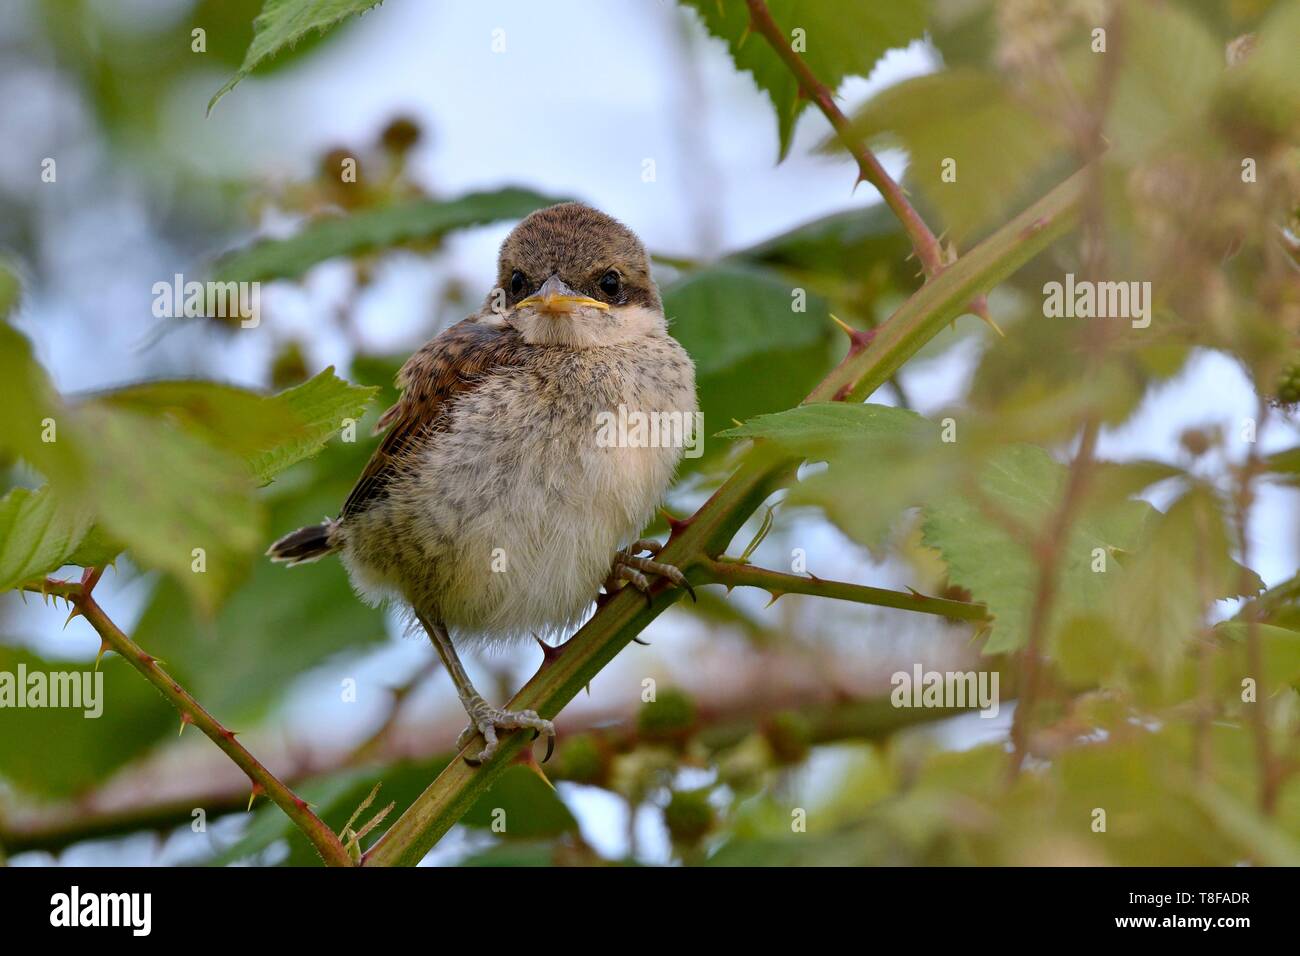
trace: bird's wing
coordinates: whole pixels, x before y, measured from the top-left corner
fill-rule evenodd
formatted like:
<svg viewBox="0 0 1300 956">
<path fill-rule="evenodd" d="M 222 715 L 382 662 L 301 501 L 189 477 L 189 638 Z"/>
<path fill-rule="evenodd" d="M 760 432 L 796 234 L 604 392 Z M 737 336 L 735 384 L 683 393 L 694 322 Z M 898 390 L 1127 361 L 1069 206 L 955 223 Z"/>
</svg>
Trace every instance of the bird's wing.
<svg viewBox="0 0 1300 956">
<path fill-rule="evenodd" d="M 388 430 L 345 502 L 340 516 L 344 518 L 364 510 L 373 500 L 384 497 L 389 482 L 398 471 L 406 454 L 427 434 L 446 428 L 452 399 L 474 388 L 489 372 L 518 365 L 523 361 L 525 348 L 517 332 L 510 328 L 486 323 L 473 315 L 445 330 L 417 351 L 402 367 L 397 376 L 397 384 L 402 393 L 398 401 L 382 415 L 376 426 L 376 431 Z"/>
</svg>

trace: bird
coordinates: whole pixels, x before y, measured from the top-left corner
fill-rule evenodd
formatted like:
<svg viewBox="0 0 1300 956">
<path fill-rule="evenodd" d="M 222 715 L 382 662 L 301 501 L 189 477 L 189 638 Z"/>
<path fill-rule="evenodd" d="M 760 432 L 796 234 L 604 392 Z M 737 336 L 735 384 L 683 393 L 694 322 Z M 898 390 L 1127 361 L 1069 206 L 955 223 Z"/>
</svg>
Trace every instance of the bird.
<svg viewBox="0 0 1300 956">
<path fill-rule="evenodd" d="M 457 648 L 483 648 L 568 632 L 582 624 L 599 592 L 631 586 L 649 595 L 652 576 L 695 594 L 681 570 L 658 559 L 660 544 L 640 537 L 674 478 L 686 441 L 653 441 L 631 430 L 609 441 L 611 415 L 674 416 L 686 438 L 700 425 L 693 359 L 671 334 L 645 247 L 631 228 L 591 206 L 570 201 L 540 209 L 521 219 L 499 248 L 496 284 L 478 311 L 444 330 L 412 354 L 396 375 L 401 397 L 375 425 L 383 437 L 336 517 L 285 535 L 266 552 L 274 562 L 295 565 L 338 554 L 358 595 L 370 603 L 390 602 L 405 608 L 434 644 L 470 720 L 456 745 L 463 750 L 480 734 L 485 745 L 464 759 L 477 766 L 496 752 L 502 732 L 528 728 L 547 737 L 547 758 L 554 747 L 555 725 L 532 710 L 512 711 L 489 704 L 471 683 Z"/>
</svg>

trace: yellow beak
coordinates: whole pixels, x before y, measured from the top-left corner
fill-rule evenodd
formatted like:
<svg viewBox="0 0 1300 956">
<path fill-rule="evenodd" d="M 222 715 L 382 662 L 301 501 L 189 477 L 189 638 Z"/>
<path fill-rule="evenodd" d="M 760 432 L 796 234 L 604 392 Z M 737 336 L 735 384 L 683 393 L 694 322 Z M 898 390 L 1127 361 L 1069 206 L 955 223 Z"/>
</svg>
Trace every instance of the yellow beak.
<svg viewBox="0 0 1300 956">
<path fill-rule="evenodd" d="M 577 294 L 570 289 L 555 275 L 546 280 L 538 291 L 518 303 L 514 308 L 533 307 L 542 312 L 553 314 L 563 314 L 572 313 L 583 308 L 592 308 L 604 311 L 610 309 L 608 304 L 595 299 Z"/>
</svg>

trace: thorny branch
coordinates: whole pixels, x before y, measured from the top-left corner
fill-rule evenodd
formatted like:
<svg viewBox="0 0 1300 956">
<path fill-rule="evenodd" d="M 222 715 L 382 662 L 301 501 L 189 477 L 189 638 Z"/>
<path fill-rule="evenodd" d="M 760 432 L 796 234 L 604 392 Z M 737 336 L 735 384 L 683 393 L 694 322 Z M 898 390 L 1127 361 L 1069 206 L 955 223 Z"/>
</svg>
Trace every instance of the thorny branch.
<svg viewBox="0 0 1300 956">
<path fill-rule="evenodd" d="M 814 103 L 834 128 L 841 142 L 856 161 L 859 169 L 859 182 L 865 181 L 878 190 L 885 202 L 904 227 L 927 277 L 933 278 L 942 272 L 948 264 L 940 242 L 908 200 L 903 190 L 889 175 L 872 151 L 850 134 L 851 124 L 835 101 L 833 92 L 819 80 L 776 23 L 764 0 L 746 0 L 749 10 L 752 29 L 762 35 L 797 80 L 802 95 Z M 988 312 L 985 296 L 981 293 L 970 302 L 968 309 L 997 330 Z"/>
<path fill-rule="evenodd" d="M 236 740 L 236 733 L 227 729 L 214 718 L 176 681 L 164 671 L 157 659 L 147 653 L 113 622 L 92 596 L 103 569 L 87 568 L 81 582 L 46 579 L 41 583 L 24 586 L 24 590 L 66 599 L 73 607 L 72 616 L 83 616 L 101 637 L 101 654 L 109 650 L 115 651 L 150 682 L 181 713 L 182 731 L 186 724 L 192 724 L 205 734 L 249 777 L 252 787 L 249 806 L 257 795 L 265 795 L 279 807 L 307 837 L 328 865 L 349 866 L 354 865 L 341 841 L 310 808 Z"/>
<path fill-rule="evenodd" d="M 926 596 L 914 591 L 906 592 L 826 580 L 812 575 L 802 576 L 764 569 L 733 561 L 718 559 L 701 560 L 700 581 L 721 584 L 730 589 L 736 587 L 752 587 L 768 590 L 773 602 L 786 594 L 805 594 L 871 605 L 911 611 L 978 623 L 988 623 L 992 618 L 982 604 Z"/>
</svg>

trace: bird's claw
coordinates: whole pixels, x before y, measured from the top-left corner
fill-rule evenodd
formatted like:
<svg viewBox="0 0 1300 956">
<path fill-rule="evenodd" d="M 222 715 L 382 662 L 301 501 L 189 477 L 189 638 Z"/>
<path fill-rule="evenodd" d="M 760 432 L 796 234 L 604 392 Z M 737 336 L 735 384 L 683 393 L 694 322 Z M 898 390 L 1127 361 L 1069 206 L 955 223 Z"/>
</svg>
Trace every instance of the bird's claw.
<svg viewBox="0 0 1300 956">
<path fill-rule="evenodd" d="M 470 700 L 466 707 L 471 722 L 460 735 L 456 745 L 462 749 L 477 735 L 482 735 L 486 746 L 476 755 L 463 758 L 472 766 L 476 766 L 491 758 L 499 746 L 498 731 L 526 728 L 534 730 L 533 740 L 544 733 L 548 737 L 547 751 L 543 762 L 549 760 L 553 753 L 556 734 L 552 721 L 542 718 L 533 710 L 512 711 L 490 705 L 481 696 Z"/>
<path fill-rule="evenodd" d="M 645 595 L 647 604 L 651 604 L 650 583 L 647 574 L 665 578 L 673 584 L 686 590 L 694 603 L 697 599 L 694 589 L 682 572 L 674 566 L 651 558 L 636 556 L 641 551 L 646 551 L 656 557 L 663 547 L 653 540 L 639 540 L 627 549 L 617 552 L 611 574 L 614 579 L 624 581 Z"/>
</svg>

